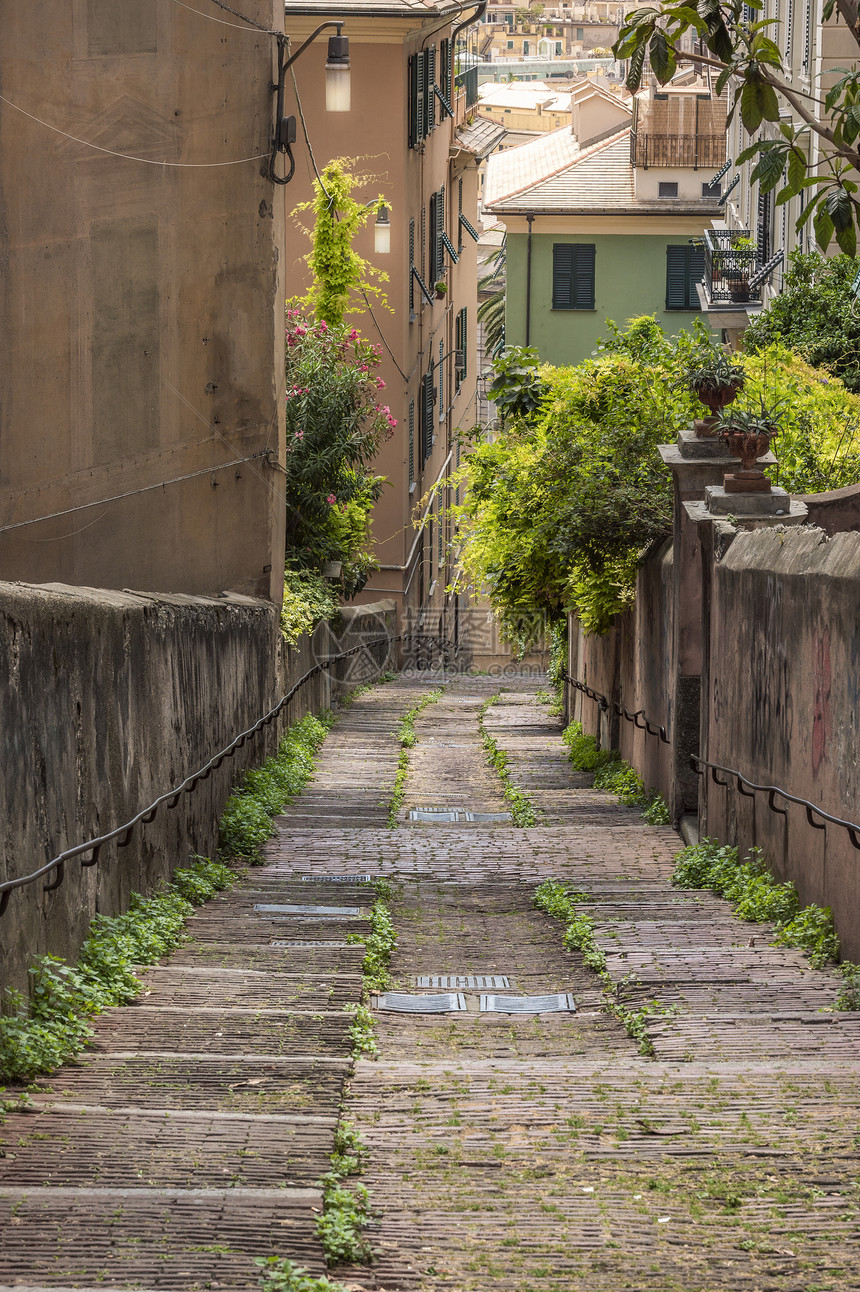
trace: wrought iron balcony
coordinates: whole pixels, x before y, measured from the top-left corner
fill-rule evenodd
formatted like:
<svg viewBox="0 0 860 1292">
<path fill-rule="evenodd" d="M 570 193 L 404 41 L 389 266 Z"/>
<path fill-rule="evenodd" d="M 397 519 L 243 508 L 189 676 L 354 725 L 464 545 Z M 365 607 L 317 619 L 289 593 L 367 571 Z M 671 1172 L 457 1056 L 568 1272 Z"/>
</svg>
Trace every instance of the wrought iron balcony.
<svg viewBox="0 0 860 1292">
<path fill-rule="evenodd" d="M 761 285 L 751 288 L 750 281 L 761 266 L 758 247 L 750 240 L 750 231 L 742 229 L 720 230 L 705 230 L 704 244 L 705 260 L 705 290 L 710 304 L 729 304 L 740 305 L 761 303 Z"/>
<path fill-rule="evenodd" d="M 649 167 L 671 167 L 718 170 L 726 160 L 726 135 L 668 135 L 634 131 L 630 135 L 631 165 L 645 169 Z"/>
</svg>

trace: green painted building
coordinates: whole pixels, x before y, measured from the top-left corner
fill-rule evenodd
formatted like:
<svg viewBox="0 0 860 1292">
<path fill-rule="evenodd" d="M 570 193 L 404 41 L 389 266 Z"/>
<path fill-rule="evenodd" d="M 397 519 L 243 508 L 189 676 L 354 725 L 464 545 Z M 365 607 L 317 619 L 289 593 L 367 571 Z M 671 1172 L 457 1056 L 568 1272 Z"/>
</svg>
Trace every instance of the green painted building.
<svg viewBox="0 0 860 1292">
<path fill-rule="evenodd" d="M 696 285 L 704 275 L 704 252 L 693 243 L 720 213 L 715 190 L 709 185 L 712 167 L 634 165 L 636 141 L 629 125 L 583 147 L 566 128 L 489 159 L 483 208 L 507 227 L 506 341 L 508 345 L 534 345 L 544 360 L 556 364 L 578 363 L 592 354 L 600 337 L 607 335 L 607 319 L 622 324 L 630 317 L 652 313 L 670 334 L 690 325 L 700 309 Z M 681 139 L 672 140 L 663 155 L 676 162 L 688 155 Z"/>
</svg>

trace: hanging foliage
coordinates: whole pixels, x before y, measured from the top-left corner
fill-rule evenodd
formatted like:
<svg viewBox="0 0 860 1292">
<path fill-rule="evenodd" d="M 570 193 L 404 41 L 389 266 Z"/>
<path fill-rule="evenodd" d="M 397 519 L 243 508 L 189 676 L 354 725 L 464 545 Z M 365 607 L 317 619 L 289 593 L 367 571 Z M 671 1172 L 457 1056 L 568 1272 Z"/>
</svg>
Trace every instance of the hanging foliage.
<svg viewBox="0 0 860 1292">
<path fill-rule="evenodd" d="M 388 306 L 386 296 L 380 285 L 388 281 L 388 275 L 365 260 L 353 247 L 354 236 L 380 208 L 391 204 L 381 195 L 366 204 L 353 197 L 353 191 L 370 183 L 375 176 L 351 173 L 355 158 L 335 158 L 322 170 L 322 178 L 314 181 L 314 199 L 297 206 L 291 214 L 312 240 L 312 250 L 306 258 L 313 275 L 313 283 L 302 304 L 314 313 L 316 318 L 334 327 L 343 325 L 346 314 L 362 313 L 371 301 Z M 308 227 L 298 217 L 304 211 L 313 211 L 313 227 Z"/>
</svg>

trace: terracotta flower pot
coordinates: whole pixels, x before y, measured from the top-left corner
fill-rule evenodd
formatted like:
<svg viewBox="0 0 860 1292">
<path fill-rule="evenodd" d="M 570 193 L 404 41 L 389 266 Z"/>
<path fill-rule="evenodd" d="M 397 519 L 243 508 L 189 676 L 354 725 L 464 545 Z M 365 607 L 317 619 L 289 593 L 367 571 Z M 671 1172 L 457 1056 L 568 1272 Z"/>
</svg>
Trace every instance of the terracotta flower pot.
<svg viewBox="0 0 860 1292">
<path fill-rule="evenodd" d="M 732 455 L 741 459 L 741 466 L 738 472 L 725 476 L 725 488 L 727 492 L 771 492 L 771 482 L 758 464 L 758 459 L 767 454 L 776 431 L 746 431 L 739 428 L 721 431 L 721 436 Z"/>
<path fill-rule="evenodd" d="M 719 387 L 707 386 L 695 388 L 695 392 L 700 401 L 709 409 L 711 417 L 699 419 L 694 419 L 694 428 L 698 437 L 703 438 L 714 436 L 719 413 L 727 406 L 733 402 L 742 388 L 743 383 L 739 382 L 732 385 Z"/>
</svg>

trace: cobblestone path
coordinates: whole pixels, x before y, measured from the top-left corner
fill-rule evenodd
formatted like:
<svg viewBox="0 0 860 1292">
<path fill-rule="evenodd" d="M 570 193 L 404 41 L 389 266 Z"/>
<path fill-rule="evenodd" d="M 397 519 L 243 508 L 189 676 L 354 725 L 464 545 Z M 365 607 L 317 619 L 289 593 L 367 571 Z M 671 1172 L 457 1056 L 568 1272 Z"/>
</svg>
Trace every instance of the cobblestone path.
<svg viewBox="0 0 860 1292">
<path fill-rule="evenodd" d="M 710 894 L 674 891 L 669 883 L 677 835 L 654 827 L 571 773 L 558 729 L 528 679 L 453 678 L 417 718 L 406 797 L 396 830 L 386 826 L 397 761 L 396 720 L 439 680 L 404 678 L 359 697 L 327 738 L 316 779 L 281 820 L 265 866 L 193 918 L 191 941 L 146 976 L 148 996 L 99 1020 L 95 1049 L 33 1090 L 35 1111 L 11 1114 L 0 1131 L 0 1292 L 5 1288 L 254 1288 L 252 1257 L 278 1253 L 323 1271 L 314 1222 L 340 1104 L 370 1147 L 363 1177 L 376 1212 L 373 1267 L 335 1272 L 351 1289 L 403 1289 L 706 1292 L 824 1292 L 860 1289 L 860 1090 L 860 1017 L 826 1012 L 838 990 L 832 975 L 809 969 L 799 953 L 769 946 L 767 926 L 744 924 Z M 392 967 L 398 990 L 422 993 L 417 979 L 450 976 L 468 1009 L 436 1016 L 376 1011 L 379 1057 L 351 1065 L 344 1004 L 360 999 L 362 951 L 345 937 L 367 929 L 367 875 L 394 881 L 392 912 L 399 940 Z M 599 978 L 561 944 L 561 926 L 531 904 L 537 883 L 562 878 L 586 894 L 618 1000 L 631 1010 L 654 999 L 678 1012 L 647 1021 L 655 1056 L 645 1057 L 607 1008 Z M 511 995 L 572 992 L 577 1011 L 530 1016 L 478 1012 L 481 990 L 455 981 L 506 976 Z M 499 779 L 484 761 L 478 723 L 483 705 L 496 695 L 483 723 L 508 755 L 512 777 L 541 812 L 540 825 L 514 828 Z M 359 909 L 359 915 L 325 916 L 257 908 L 309 904 Z"/>
</svg>

